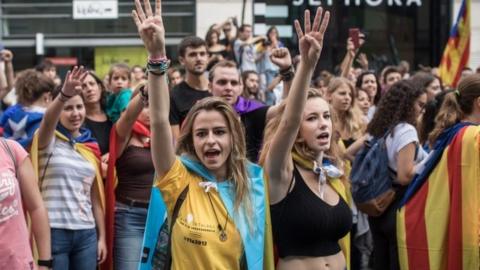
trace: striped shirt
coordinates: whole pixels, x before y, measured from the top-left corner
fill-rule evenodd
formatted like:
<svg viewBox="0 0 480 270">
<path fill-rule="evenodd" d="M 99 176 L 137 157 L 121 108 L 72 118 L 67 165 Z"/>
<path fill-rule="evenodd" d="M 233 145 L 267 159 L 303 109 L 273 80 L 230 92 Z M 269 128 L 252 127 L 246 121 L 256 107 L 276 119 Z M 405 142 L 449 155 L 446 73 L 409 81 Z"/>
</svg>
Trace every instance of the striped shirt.
<svg viewBox="0 0 480 270">
<path fill-rule="evenodd" d="M 77 152 L 70 143 L 65 141 L 54 138 L 50 144 L 46 148 L 39 150 L 39 176 L 41 180 L 43 174 L 45 173 L 41 186 L 41 190 L 43 199 L 48 212 L 50 224 L 51 228 L 77 230 L 95 228 L 95 221 L 93 215 L 91 196 L 92 185 L 95 178 L 95 170 L 94 166 Z M 50 158 L 48 165 L 46 166 L 47 160 Z"/>
</svg>

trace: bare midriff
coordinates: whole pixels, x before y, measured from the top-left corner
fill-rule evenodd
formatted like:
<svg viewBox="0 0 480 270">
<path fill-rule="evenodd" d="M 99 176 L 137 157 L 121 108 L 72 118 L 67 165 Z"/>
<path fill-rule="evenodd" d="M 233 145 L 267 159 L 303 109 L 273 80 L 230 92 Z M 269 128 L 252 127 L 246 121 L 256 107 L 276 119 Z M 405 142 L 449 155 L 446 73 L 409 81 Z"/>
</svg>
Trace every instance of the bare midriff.
<svg viewBox="0 0 480 270">
<path fill-rule="evenodd" d="M 318 257 L 294 256 L 289 256 L 285 258 L 280 258 L 278 262 L 277 270 L 287 270 L 291 269 L 300 270 L 309 270 L 313 269 L 320 270 L 346 270 L 346 261 L 344 256 L 342 252 L 330 256 Z"/>
</svg>

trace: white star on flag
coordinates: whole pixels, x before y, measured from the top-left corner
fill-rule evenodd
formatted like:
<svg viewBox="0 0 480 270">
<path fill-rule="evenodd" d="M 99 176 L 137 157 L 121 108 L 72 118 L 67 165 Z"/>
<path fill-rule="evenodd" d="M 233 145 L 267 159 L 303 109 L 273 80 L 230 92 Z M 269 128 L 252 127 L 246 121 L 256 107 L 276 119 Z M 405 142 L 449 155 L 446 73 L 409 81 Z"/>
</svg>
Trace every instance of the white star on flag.
<svg viewBox="0 0 480 270">
<path fill-rule="evenodd" d="M 11 137 L 12 139 L 16 140 L 21 138 L 24 139 L 28 138 L 28 135 L 26 134 L 26 130 L 25 130 L 28 118 L 28 115 L 25 115 L 18 123 L 9 119 L 8 122 L 13 133 Z"/>
</svg>

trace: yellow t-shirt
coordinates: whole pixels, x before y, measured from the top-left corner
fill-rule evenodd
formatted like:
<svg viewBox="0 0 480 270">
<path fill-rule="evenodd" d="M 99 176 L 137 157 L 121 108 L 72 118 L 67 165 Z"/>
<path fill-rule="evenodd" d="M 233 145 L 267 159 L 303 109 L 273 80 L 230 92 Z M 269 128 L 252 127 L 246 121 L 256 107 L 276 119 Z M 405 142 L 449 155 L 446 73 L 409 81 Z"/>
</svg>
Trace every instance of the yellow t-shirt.
<svg viewBox="0 0 480 270">
<path fill-rule="evenodd" d="M 204 181 L 201 177 L 187 170 L 178 157 L 169 171 L 162 179 L 157 178 L 154 185 L 161 190 L 162 196 L 167 206 L 169 219 L 171 218 L 175 204 L 181 192 L 189 185 L 189 191 L 179 211 L 172 233 L 172 269 L 240 269 L 240 260 L 243 253 L 242 239 L 233 222 L 232 217 L 228 216 L 228 221 L 226 222 L 227 211 L 216 189 L 210 189 L 211 204 L 208 195 L 199 183 Z M 226 232 L 227 238 L 225 242 L 220 241 L 220 233 L 218 227 L 219 222 L 222 228 L 226 226 Z M 219 221 L 215 218 L 215 212 Z"/>
</svg>

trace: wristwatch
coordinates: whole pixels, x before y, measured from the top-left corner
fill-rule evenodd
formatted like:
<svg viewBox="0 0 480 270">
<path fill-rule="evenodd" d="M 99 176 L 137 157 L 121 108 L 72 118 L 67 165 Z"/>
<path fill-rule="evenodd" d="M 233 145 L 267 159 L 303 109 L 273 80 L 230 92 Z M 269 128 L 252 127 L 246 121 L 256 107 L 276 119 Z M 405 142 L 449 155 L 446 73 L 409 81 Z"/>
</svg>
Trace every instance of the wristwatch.
<svg viewBox="0 0 480 270">
<path fill-rule="evenodd" d="M 39 266 L 47 267 L 51 269 L 53 266 L 53 259 L 45 260 L 39 260 L 41 259 L 37 260 L 38 267 Z"/>
</svg>

